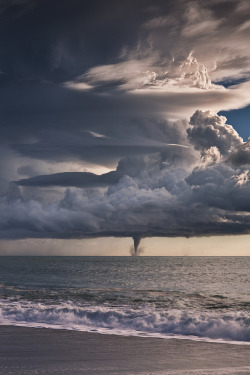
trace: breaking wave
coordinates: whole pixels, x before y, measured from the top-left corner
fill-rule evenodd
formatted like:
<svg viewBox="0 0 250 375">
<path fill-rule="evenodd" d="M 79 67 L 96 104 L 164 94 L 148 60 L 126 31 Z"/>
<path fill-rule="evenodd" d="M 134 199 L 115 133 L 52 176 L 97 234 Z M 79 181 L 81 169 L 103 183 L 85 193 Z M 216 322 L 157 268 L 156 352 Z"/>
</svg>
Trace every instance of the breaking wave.
<svg viewBox="0 0 250 375">
<path fill-rule="evenodd" d="M 225 313 L 205 312 L 190 310 L 183 311 L 177 310 L 152 309 L 146 306 L 143 308 L 135 308 L 127 306 L 112 306 L 78 305 L 70 301 L 56 304 L 50 304 L 19 300 L 4 299 L 0 301 L 0 325 L 18 325 L 30 327 L 41 327 L 84 331 L 123 335 L 144 336 L 167 338 L 177 338 L 207 341 L 214 341 L 250 344 L 250 319 L 248 311 L 234 311 Z"/>
</svg>

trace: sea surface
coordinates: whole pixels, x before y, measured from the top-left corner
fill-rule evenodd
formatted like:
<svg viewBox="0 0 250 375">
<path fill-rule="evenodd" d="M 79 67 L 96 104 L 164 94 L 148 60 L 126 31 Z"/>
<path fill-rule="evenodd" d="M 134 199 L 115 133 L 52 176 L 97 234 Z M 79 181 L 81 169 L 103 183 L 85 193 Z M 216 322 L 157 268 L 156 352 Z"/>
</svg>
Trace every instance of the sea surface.
<svg viewBox="0 0 250 375">
<path fill-rule="evenodd" d="M 0 257 L 0 324 L 5 325 L 74 330 L 131 336 L 158 337 L 168 339 L 173 338 L 250 345 L 250 257 Z"/>
</svg>

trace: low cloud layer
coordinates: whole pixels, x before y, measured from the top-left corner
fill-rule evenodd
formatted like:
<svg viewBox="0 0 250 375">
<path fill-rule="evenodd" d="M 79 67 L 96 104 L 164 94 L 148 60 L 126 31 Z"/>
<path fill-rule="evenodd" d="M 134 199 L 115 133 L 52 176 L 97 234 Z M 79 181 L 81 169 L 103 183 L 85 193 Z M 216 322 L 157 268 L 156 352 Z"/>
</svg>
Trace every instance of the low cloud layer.
<svg viewBox="0 0 250 375">
<path fill-rule="evenodd" d="M 49 175 L 44 175 L 33 177 L 29 179 L 23 179 L 15 182 L 20 186 L 38 186 L 42 187 L 49 186 L 60 186 L 65 187 L 70 186 L 86 188 L 97 187 L 105 187 L 117 183 L 120 177 L 119 172 L 114 171 L 99 176 L 92 173 L 86 172 L 68 172 L 60 173 Z"/>
<path fill-rule="evenodd" d="M 250 185 L 249 177 L 250 169 L 245 165 L 235 167 L 226 156 L 239 150 L 245 145 L 234 129 L 225 123 L 225 118 L 210 112 L 195 111 L 186 130 L 188 147 L 173 146 L 171 152 L 166 148 L 152 154 L 121 159 L 116 171 L 100 176 L 84 174 L 66 174 L 36 177 L 11 184 L 9 195 L 1 198 L 1 238 L 49 237 L 58 238 L 79 238 L 101 236 L 131 237 L 136 238 L 155 236 L 208 236 L 220 234 L 236 234 L 249 233 L 250 211 L 249 189 Z M 79 181 L 87 188 L 68 188 L 63 199 L 48 205 L 33 199 L 23 200 L 16 185 L 26 186 L 31 185 L 42 186 L 55 185 L 62 186 L 69 185 L 76 186 Z M 197 137 L 195 131 L 198 128 L 208 127 L 210 137 L 206 136 L 206 145 L 200 131 Z M 92 183 L 98 186 L 110 185 L 107 189 L 102 190 L 88 188 Z M 208 157 L 208 154 L 214 155 L 216 149 L 222 158 Z M 222 147 L 217 143 L 221 131 Z M 205 149 L 207 158 L 203 156 Z M 195 149 L 191 144 L 195 142 Z M 186 166 L 189 159 L 189 167 Z"/>
</svg>

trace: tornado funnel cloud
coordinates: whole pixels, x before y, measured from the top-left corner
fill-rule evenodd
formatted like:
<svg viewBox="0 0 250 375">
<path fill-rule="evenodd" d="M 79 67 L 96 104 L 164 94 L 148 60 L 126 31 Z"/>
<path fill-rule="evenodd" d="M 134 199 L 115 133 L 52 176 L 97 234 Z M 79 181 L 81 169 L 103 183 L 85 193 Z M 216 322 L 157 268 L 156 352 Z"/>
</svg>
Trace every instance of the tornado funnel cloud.
<svg viewBox="0 0 250 375">
<path fill-rule="evenodd" d="M 141 237 L 137 236 L 133 236 L 134 246 L 135 247 L 131 248 L 130 253 L 131 251 L 131 255 L 135 256 L 139 255 L 140 249 L 139 250 L 139 246 L 141 239 Z"/>
<path fill-rule="evenodd" d="M 134 238 L 133 236 L 134 245 L 134 249 L 135 255 L 137 253 L 138 247 L 140 243 L 141 239 L 140 237 L 136 236 Z"/>
</svg>

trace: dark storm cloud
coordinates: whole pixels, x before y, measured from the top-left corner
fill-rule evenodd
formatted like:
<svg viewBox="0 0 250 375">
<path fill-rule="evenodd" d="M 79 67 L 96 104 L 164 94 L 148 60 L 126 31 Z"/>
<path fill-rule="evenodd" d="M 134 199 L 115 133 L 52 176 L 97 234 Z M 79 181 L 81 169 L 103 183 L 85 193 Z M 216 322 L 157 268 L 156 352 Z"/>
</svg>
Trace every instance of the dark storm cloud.
<svg viewBox="0 0 250 375">
<path fill-rule="evenodd" d="M 95 93 L 73 90 L 51 84 L 20 83 L 3 87 L 0 91 L 1 129 L 1 144 L 8 145 L 18 155 L 43 160 L 58 161 L 77 160 L 97 163 L 114 167 L 121 157 L 133 154 L 140 154 L 155 152 L 169 143 L 186 144 L 186 133 L 187 121 L 167 121 L 166 116 L 181 116 L 190 111 L 193 111 L 196 105 L 205 106 L 221 102 L 229 104 L 236 94 L 236 90 L 230 91 L 221 90 L 198 92 L 149 92 L 142 94 L 120 94 L 100 95 Z M 103 137 L 96 137 L 95 133 L 103 135 Z M 240 97 L 239 102 L 243 102 Z"/>
<path fill-rule="evenodd" d="M 26 179 L 22 179 L 14 182 L 20 186 L 31 186 L 44 187 L 48 186 L 71 187 L 71 186 L 84 188 L 95 187 L 108 187 L 117 183 L 123 176 L 136 177 L 143 173 L 145 177 L 146 171 L 150 171 L 151 169 L 156 167 L 156 162 L 163 166 L 166 164 L 171 165 L 175 165 L 176 167 L 187 166 L 195 160 L 195 154 L 192 149 L 187 147 L 176 144 L 168 145 L 163 148 L 155 148 L 150 155 L 150 149 L 148 148 L 144 150 L 144 156 L 136 155 L 135 151 L 130 153 L 131 156 L 121 159 L 118 164 L 116 171 L 112 171 L 101 175 L 97 175 L 89 172 L 66 172 L 48 175 L 40 175 Z M 23 171 L 27 172 L 26 167 Z M 28 167 L 28 173 L 30 170 Z"/>
<path fill-rule="evenodd" d="M 1 68 L 7 79 L 28 78 L 49 79 L 55 81 L 64 81 L 82 73 L 91 66 L 106 63 L 118 58 L 123 47 L 131 48 L 136 46 L 138 39 L 138 26 L 150 16 L 145 11 L 152 1 L 139 1 L 135 3 L 131 1 L 121 2 L 110 0 L 104 2 L 100 0 L 56 0 L 52 1 L 48 0 L 18 1 L 10 1 L 4 1 L 0 9 L 1 32 L 0 45 L 4 54 L 1 60 Z M 173 2 L 171 1 L 164 5 L 165 10 L 171 8 Z M 156 1 L 156 5 L 162 6 L 163 1 Z"/>
<path fill-rule="evenodd" d="M 114 162 L 116 162 L 122 157 L 130 155 L 147 154 L 153 153 L 162 148 L 161 146 L 128 145 L 100 145 L 96 144 L 92 145 L 87 145 L 83 142 L 75 142 L 75 144 L 68 144 L 67 139 L 61 138 L 57 139 L 58 142 L 41 142 L 34 144 L 16 144 L 12 146 L 14 150 L 18 151 L 21 155 L 36 159 L 58 161 L 77 160 L 81 160 L 106 166 L 112 166 Z"/>
<path fill-rule="evenodd" d="M 19 155 L 35 159 L 55 161 L 61 161 L 78 160 L 114 166 L 123 156 L 151 153 L 163 148 L 169 143 L 185 144 L 186 140 L 185 134 L 187 121 L 167 121 L 158 111 L 163 107 L 172 108 L 176 106 L 174 98 L 142 98 L 138 96 L 117 95 L 105 96 L 71 90 L 53 85 L 45 84 L 36 85 L 30 84 L 20 84 L 2 88 L 0 92 L 2 121 L 0 125 L 1 131 L 1 144 L 7 144 Z"/>
<path fill-rule="evenodd" d="M 242 168 L 237 170 L 233 169 L 227 165 L 217 164 L 218 165 L 207 166 L 206 169 L 195 168 L 185 181 L 193 187 L 193 197 L 194 201 L 199 202 L 210 207 L 214 207 L 230 211 L 250 212 L 249 187 L 250 189 L 249 178 L 249 169 Z"/>
<path fill-rule="evenodd" d="M 242 0 L 190 1 L 141 0 L 137 1 L 65 0 L 11 0 L 2 2 L 0 9 L 0 65 L 2 84 L 0 91 L 1 125 L 1 173 L 3 181 L 17 181 L 10 184 L 9 191 L 0 197 L 0 238 L 12 239 L 30 237 L 70 238 L 104 236 L 130 236 L 138 239 L 145 236 L 189 236 L 249 233 L 250 221 L 248 147 L 225 119 L 212 111 L 242 107 L 249 104 L 249 81 L 227 88 L 212 83 L 229 80 L 248 80 L 250 55 L 249 40 L 249 3 Z M 70 187 L 61 199 L 43 199 L 33 194 L 34 186 L 41 189 L 49 186 Z M 99 175 L 82 171 L 91 164 L 113 168 L 112 172 Z M 77 170 L 73 173 L 69 163 L 75 163 Z M 69 164 L 63 172 L 59 163 Z M 32 177 L 20 180 L 25 175 Z"/>
<path fill-rule="evenodd" d="M 129 236 L 133 237 L 160 236 L 188 236 L 249 233 L 249 183 L 247 178 L 243 178 L 239 175 L 234 175 L 235 171 L 211 170 L 206 172 L 209 176 L 209 182 L 207 176 L 195 176 L 199 181 L 199 186 L 192 184 L 197 182 L 191 177 L 186 182 L 187 174 L 184 170 L 167 170 L 166 167 L 156 172 L 147 170 L 145 177 L 142 170 L 141 176 L 134 178 L 124 176 L 117 185 L 112 187 L 104 194 L 94 190 L 71 189 L 67 191 L 64 198 L 57 204 L 44 205 L 40 201 L 15 199 L 7 201 L 6 198 L 1 198 L 1 237 L 4 238 L 41 237 L 70 238 L 104 236 Z M 225 177 L 229 177 L 231 183 L 217 187 Z M 244 185 L 243 190 L 240 185 L 241 177 Z"/>
<path fill-rule="evenodd" d="M 16 184 L 20 186 L 37 186 L 41 187 L 50 186 L 57 186 L 68 187 L 70 186 L 86 188 L 93 187 L 106 187 L 117 183 L 121 176 L 119 173 L 114 171 L 99 176 L 92 173 L 86 172 L 68 172 L 60 173 L 49 175 L 43 175 L 17 181 L 16 180 Z"/>
<path fill-rule="evenodd" d="M 65 238 L 71 238 L 103 236 L 114 236 L 139 238 L 149 236 L 190 236 L 249 233 L 250 215 L 249 189 L 250 185 L 249 177 L 250 171 L 246 167 L 235 168 L 214 158 L 204 158 L 204 153 L 199 162 L 194 158 L 195 152 L 191 148 L 175 147 L 171 156 L 163 151 L 149 155 L 126 158 L 120 161 L 116 172 L 107 176 L 98 176 L 100 180 L 106 177 L 115 176 L 119 173 L 120 179 L 106 190 L 102 191 L 95 189 L 67 189 L 64 198 L 57 203 L 44 204 L 36 200 L 28 199 L 22 199 L 12 184 L 9 196 L 0 198 L 0 206 L 3 213 L 0 222 L 2 238 L 44 237 Z M 199 114 L 199 126 L 209 124 L 217 124 L 224 121 L 223 117 L 217 118 L 215 114 L 206 112 L 202 113 L 196 111 L 194 118 Z M 68 176 L 63 174 L 56 176 L 43 176 L 21 181 L 20 185 L 36 183 L 41 187 L 46 182 Z M 212 137 L 207 152 L 213 154 L 211 150 L 215 149 L 219 152 L 216 146 L 216 138 Z M 198 123 L 191 119 L 190 128 L 195 127 Z M 187 168 L 187 159 L 192 160 L 191 165 Z M 230 141 L 227 145 L 229 153 L 232 146 Z M 193 160 L 189 157 L 193 152 Z"/>
<path fill-rule="evenodd" d="M 105 60 L 110 53 L 111 42 L 110 33 L 107 26 L 102 25 L 102 20 L 101 13 L 105 14 L 105 7 L 103 3 L 99 1 L 82 1 L 76 0 L 70 1 L 32 1 L 24 3 L 11 2 L 3 9 L 1 17 L 2 21 L 2 35 L 8 35 L 8 39 L 2 37 L 0 43 L 5 51 L 5 55 L 1 65 L 7 79 L 16 78 L 36 78 L 41 79 L 64 80 L 82 71 L 93 64 L 98 62 L 100 56 Z M 99 37 L 103 34 L 103 38 Z M 116 49 L 114 45 L 112 49 Z"/>
<path fill-rule="evenodd" d="M 194 49 L 199 57 L 204 61 L 209 60 L 211 64 L 218 63 L 214 73 L 222 71 L 225 76 L 229 69 L 249 70 L 249 49 L 245 43 L 248 39 L 249 4 L 245 1 L 199 1 L 181 0 L 177 1 L 151 0 L 144 0 L 120 2 L 113 0 L 104 1 L 98 0 L 27 0 L 23 1 L 9 0 L 2 0 L 0 8 L 0 22 L 1 28 L 0 47 L 1 51 L 0 68 L 3 80 L 7 81 L 15 79 L 44 79 L 56 82 L 63 82 L 85 73 L 92 67 L 97 66 L 117 63 L 135 58 L 142 61 L 149 56 L 153 56 L 163 68 L 169 58 L 174 58 L 180 59 Z M 230 33 L 230 45 L 226 42 Z M 219 51 L 224 48 L 224 57 Z"/>
<path fill-rule="evenodd" d="M 129 155 L 155 152 L 157 147 L 162 147 L 154 141 L 185 144 L 185 126 L 180 130 L 180 125 L 170 126 L 166 118 L 187 118 L 197 108 L 227 109 L 246 105 L 250 96 L 241 97 L 240 90 L 224 90 L 210 87 L 211 73 L 221 78 L 221 72 L 231 72 L 242 75 L 248 66 L 249 57 L 246 45 L 248 4 L 242 1 L 199 1 L 169 1 L 157 0 L 152 8 L 152 1 L 125 2 L 109 1 L 58 1 L 38 0 L 22 1 L 12 0 L 2 2 L 0 13 L 1 34 L 0 41 L 0 68 L 5 84 L 1 89 L 1 144 L 8 145 L 17 157 L 25 157 L 56 162 L 78 160 L 114 167 L 121 158 Z M 109 138 L 93 141 L 84 131 L 100 133 Z M 136 92 L 137 88 L 166 88 L 161 91 Z M 233 31 L 231 47 L 226 43 L 230 30 Z M 189 88 L 204 88 L 202 93 L 198 90 L 184 91 Z M 222 60 L 221 47 L 226 52 Z M 169 83 L 175 90 L 169 91 Z M 50 82 L 64 83 L 59 86 Z M 247 87 L 242 91 L 247 92 Z"/>
</svg>

